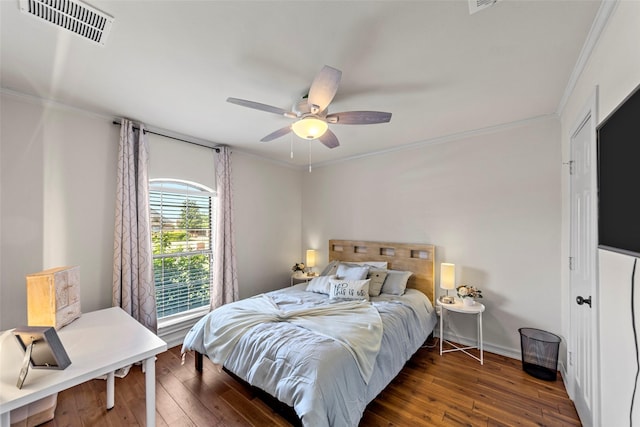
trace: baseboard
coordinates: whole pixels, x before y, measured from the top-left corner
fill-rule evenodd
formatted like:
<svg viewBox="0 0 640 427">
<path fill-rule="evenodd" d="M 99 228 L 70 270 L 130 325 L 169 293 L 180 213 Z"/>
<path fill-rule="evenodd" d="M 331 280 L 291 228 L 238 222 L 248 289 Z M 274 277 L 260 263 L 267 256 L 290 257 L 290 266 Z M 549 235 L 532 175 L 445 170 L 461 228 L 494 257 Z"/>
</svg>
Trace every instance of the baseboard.
<svg viewBox="0 0 640 427">
<path fill-rule="evenodd" d="M 181 345 L 186 335 L 192 327 L 200 318 L 189 318 L 178 322 L 175 322 L 168 324 L 158 326 L 158 336 L 166 342 L 168 349 L 178 345 Z"/>
<path fill-rule="evenodd" d="M 172 331 L 171 333 L 159 334 L 157 335 L 167 343 L 167 348 L 171 348 L 182 344 L 185 337 L 190 328 L 179 331 Z"/>
<path fill-rule="evenodd" d="M 566 390 L 569 397 L 573 402 L 574 400 L 574 391 L 569 377 L 569 373 L 567 369 L 567 366 L 561 361 L 559 361 L 559 370 L 561 374 L 565 389 Z"/>
<path fill-rule="evenodd" d="M 521 352 L 520 348 L 516 349 L 509 348 L 502 346 L 497 345 L 483 341 L 483 350 L 488 352 L 519 360 L 521 360 Z M 445 333 L 444 339 L 450 341 L 462 344 L 466 346 L 473 346 L 477 345 L 477 341 L 475 337 L 471 338 L 463 337 L 458 335 L 454 335 L 446 332 Z"/>
</svg>

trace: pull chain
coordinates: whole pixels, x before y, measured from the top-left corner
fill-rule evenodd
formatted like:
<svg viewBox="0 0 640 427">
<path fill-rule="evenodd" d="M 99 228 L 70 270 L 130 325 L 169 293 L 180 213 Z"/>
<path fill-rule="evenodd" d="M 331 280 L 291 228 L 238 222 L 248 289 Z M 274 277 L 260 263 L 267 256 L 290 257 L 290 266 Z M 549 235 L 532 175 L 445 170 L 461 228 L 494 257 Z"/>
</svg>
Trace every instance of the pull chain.
<svg viewBox="0 0 640 427">
<path fill-rule="evenodd" d="M 290 158 L 292 159 L 294 158 L 293 147 L 293 133 L 290 133 Z"/>
<path fill-rule="evenodd" d="M 309 141 L 308 146 L 308 159 L 309 166 L 308 168 L 310 174 L 312 172 L 311 157 L 311 141 Z"/>
</svg>

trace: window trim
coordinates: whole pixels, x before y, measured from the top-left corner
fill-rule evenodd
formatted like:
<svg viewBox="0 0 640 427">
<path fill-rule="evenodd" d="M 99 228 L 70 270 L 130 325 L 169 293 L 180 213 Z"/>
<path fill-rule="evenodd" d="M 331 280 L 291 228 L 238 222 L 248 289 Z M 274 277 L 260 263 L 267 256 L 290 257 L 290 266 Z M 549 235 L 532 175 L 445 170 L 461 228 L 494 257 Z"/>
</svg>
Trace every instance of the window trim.
<svg viewBox="0 0 640 427">
<path fill-rule="evenodd" d="M 173 326 L 182 324 L 184 322 L 194 320 L 198 320 L 209 312 L 209 306 L 204 306 L 198 308 L 192 309 L 177 313 L 158 319 L 158 329 L 171 327 Z"/>
</svg>

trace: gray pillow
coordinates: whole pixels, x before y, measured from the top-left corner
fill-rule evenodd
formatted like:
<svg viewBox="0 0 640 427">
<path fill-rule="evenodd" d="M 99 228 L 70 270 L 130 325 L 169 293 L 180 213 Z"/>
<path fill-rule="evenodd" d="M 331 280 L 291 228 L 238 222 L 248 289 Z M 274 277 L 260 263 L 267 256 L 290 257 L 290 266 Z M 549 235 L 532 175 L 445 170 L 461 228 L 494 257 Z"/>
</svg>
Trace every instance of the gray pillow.
<svg viewBox="0 0 640 427">
<path fill-rule="evenodd" d="M 334 260 L 335 261 L 332 261 L 328 264 L 327 265 L 320 274 L 320 276 L 328 276 L 335 275 L 339 262 Z"/>
<path fill-rule="evenodd" d="M 412 271 L 387 270 L 387 276 L 385 280 L 382 288 L 381 293 L 397 295 L 402 295 L 405 293 L 406 287 L 408 280 L 412 274 Z"/>
</svg>

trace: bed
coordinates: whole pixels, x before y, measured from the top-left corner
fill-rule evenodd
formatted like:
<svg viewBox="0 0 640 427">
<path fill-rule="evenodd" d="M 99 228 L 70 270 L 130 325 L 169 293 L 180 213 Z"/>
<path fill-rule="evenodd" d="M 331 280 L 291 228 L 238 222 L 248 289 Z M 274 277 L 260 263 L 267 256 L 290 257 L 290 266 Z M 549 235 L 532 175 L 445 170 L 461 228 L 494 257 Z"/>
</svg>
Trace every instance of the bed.
<svg viewBox="0 0 640 427">
<path fill-rule="evenodd" d="M 311 281 L 228 304 L 208 314 L 191 329 L 184 340 L 182 352 L 196 351 L 196 369 L 201 370 L 203 354 L 239 379 L 261 390 L 295 411 L 299 423 L 305 426 L 357 426 L 368 404 L 392 381 L 412 355 L 421 347 L 432 332 L 437 320 L 432 302 L 434 298 L 434 245 L 342 240 L 330 240 L 328 273 Z"/>
</svg>

